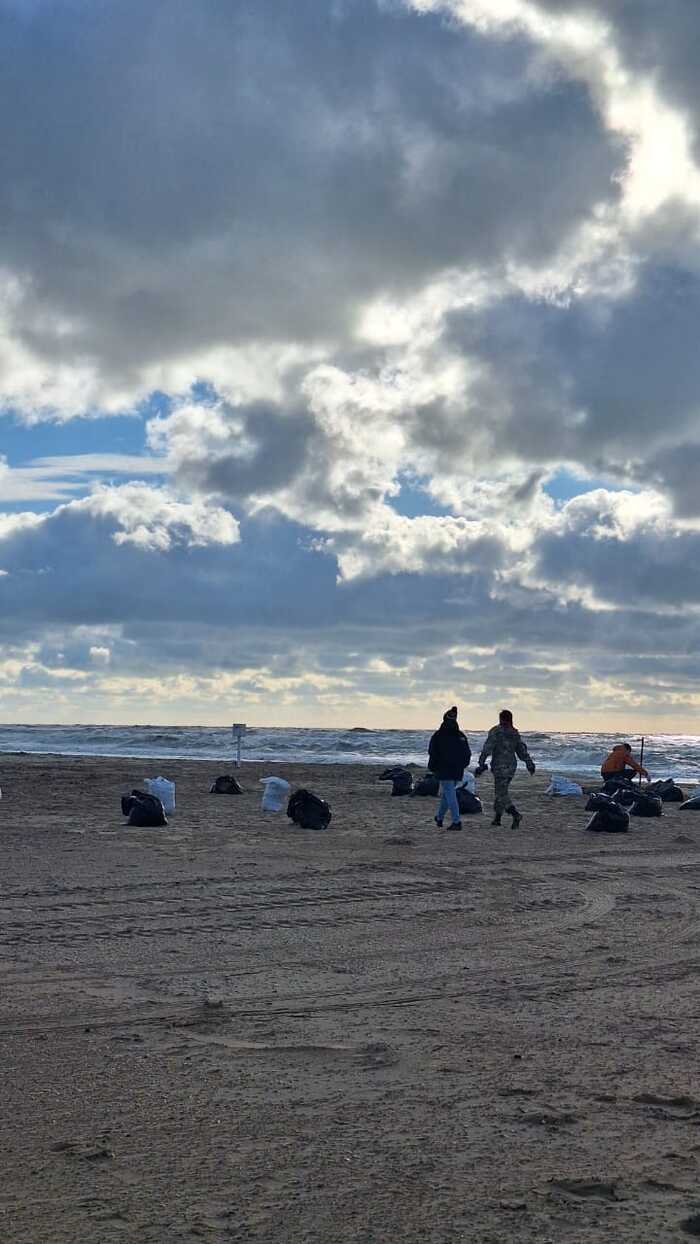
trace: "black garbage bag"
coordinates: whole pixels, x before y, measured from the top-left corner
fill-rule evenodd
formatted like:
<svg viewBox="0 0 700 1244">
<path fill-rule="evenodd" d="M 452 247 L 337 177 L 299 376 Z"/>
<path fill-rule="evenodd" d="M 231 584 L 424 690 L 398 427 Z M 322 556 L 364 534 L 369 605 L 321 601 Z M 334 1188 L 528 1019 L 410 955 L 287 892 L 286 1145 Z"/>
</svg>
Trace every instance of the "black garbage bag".
<svg viewBox="0 0 700 1244">
<path fill-rule="evenodd" d="M 392 789 L 391 793 L 392 797 L 408 795 L 412 793 L 413 781 L 411 773 L 406 770 L 397 772 L 392 779 Z"/>
<path fill-rule="evenodd" d="M 700 811 L 700 795 L 697 795 L 683 802 L 680 806 L 679 810 L 688 810 L 690 811 L 695 810 Z"/>
<path fill-rule="evenodd" d="M 327 802 L 304 788 L 300 788 L 292 794 L 288 802 L 287 815 L 291 820 L 302 828 L 316 830 L 325 830 L 329 824 L 332 816 L 330 808 Z"/>
<path fill-rule="evenodd" d="M 612 798 L 623 807 L 631 808 L 640 796 L 639 789 L 631 786 L 620 787 L 613 793 Z"/>
<path fill-rule="evenodd" d="M 643 789 L 645 794 L 651 794 L 659 797 L 664 803 L 669 802 L 682 803 L 686 798 L 684 790 L 675 783 L 673 779 L 666 779 L 648 783 Z"/>
<path fill-rule="evenodd" d="M 628 779 L 620 777 L 613 777 L 605 780 L 601 788 L 601 793 L 613 795 L 619 790 L 633 790 L 632 782 Z"/>
<path fill-rule="evenodd" d="M 618 800 L 613 796 L 602 791 L 592 793 L 589 798 L 585 806 L 586 811 L 606 810 L 611 805 L 619 806 Z"/>
<path fill-rule="evenodd" d="M 612 798 L 602 793 L 598 793 L 590 798 L 587 805 L 587 810 L 593 810 L 593 815 L 585 828 L 590 831 L 615 833 L 620 832 L 629 832 L 629 813 Z"/>
<path fill-rule="evenodd" d="M 657 792 L 663 803 L 683 803 L 686 799 L 686 793 L 684 789 L 672 782 L 662 790 Z"/>
<path fill-rule="evenodd" d="M 466 786 L 457 788 L 456 792 L 459 811 L 461 815 L 480 814 L 483 812 L 482 801 Z"/>
<path fill-rule="evenodd" d="M 121 800 L 122 815 L 128 816 L 128 825 L 138 827 L 160 827 L 168 824 L 164 811 L 163 804 L 159 798 L 148 793 L 133 789 L 129 796 L 123 796 Z"/>
<path fill-rule="evenodd" d="M 601 808 L 605 808 L 611 800 L 611 794 L 600 791 L 591 794 L 585 806 L 585 811 L 595 811 Z"/>
<path fill-rule="evenodd" d="M 216 778 L 212 784 L 209 793 L 224 794 L 238 794 L 243 793 L 242 789 L 236 778 L 231 775 L 223 775 Z"/>
<path fill-rule="evenodd" d="M 657 817 L 662 815 L 662 803 L 660 798 L 656 795 L 648 793 L 647 788 L 641 789 L 635 786 L 621 787 L 612 797 L 617 803 L 626 808 L 634 815 L 645 817 Z"/>
<path fill-rule="evenodd" d="M 429 796 L 436 797 L 439 793 L 439 780 L 434 774 L 428 773 L 414 783 L 412 794 L 415 796 Z"/>
<path fill-rule="evenodd" d="M 637 792 L 637 796 L 629 808 L 631 815 L 649 818 L 662 817 L 662 801 L 658 796 L 648 795 L 644 792 Z"/>
<path fill-rule="evenodd" d="M 397 765 L 398 766 L 393 766 L 384 770 L 377 780 L 380 781 L 393 781 L 397 775 L 407 773 L 410 775 L 410 771 L 403 766 Z"/>
</svg>

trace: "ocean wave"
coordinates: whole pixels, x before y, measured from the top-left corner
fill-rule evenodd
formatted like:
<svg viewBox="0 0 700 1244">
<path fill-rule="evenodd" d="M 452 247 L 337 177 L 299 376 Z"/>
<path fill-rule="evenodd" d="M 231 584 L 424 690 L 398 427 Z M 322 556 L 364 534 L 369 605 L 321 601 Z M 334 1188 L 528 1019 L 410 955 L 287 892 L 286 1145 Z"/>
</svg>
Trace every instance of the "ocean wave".
<svg viewBox="0 0 700 1244">
<path fill-rule="evenodd" d="M 235 748 L 229 727 L 101 726 L 40 726 L 10 725 L 0 727 L 0 752 L 170 759 L 204 759 L 231 763 Z M 388 730 L 358 731 L 345 729 L 279 728 L 256 727 L 243 738 L 243 760 L 281 764 L 299 762 L 319 764 L 344 763 L 387 765 L 396 764 L 425 765 L 431 731 Z M 597 776 L 601 762 L 615 738 L 603 733 L 570 732 L 559 734 L 534 731 L 523 733 L 540 772 Z M 645 740 L 645 763 L 654 777 L 674 776 L 682 780 L 700 780 L 700 736 L 652 735 Z M 469 731 L 473 755 L 476 760 L 486 731 Z M 628 733 L 638 755 L 639 739 Z"/>
</svg>

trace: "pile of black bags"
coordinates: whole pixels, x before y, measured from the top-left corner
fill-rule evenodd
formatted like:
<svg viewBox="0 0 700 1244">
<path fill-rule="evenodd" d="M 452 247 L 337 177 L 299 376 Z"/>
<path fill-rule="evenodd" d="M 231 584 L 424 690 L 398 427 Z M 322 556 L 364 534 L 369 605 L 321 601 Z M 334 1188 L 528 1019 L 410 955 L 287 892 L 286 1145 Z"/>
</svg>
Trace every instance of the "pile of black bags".
<svg viewBox="0 0 700 1244">
<path fill-rule="evenodd" d="M 620 788 L 613 798 L 622 806 L 628 808 L 632 815 L 650 818 L 662 816 L 662 802 L 659 796 L 647 793 L 646 789 L 635 787 L 628 788 Z"/>
<path fill-rule="evenodd" d="M 610 778 L 604 782 L 600 794 L 612 799 L 622 807 L 628 809 L 631 815 L 646 818 L 656 818 L 663 815 L 663 802 L 681 802 L 684 798 L 684 791 L 670 778 L 646 784 L 642 787 L 625 778 Z M 592 796 L 586 807 L 590 810 L 593 801 L 597 796 Z"/>
<path fill-rule="evenodd" d="M 123 796 L 121 800 L 122 815 L 128 816 L 128 825 L 138 827 L 162 827 L 168 824 L 161 799 L 148 793 L 133 789 L 129 796 Z"/>
<path fill-rule="evenodd" d="M 614 833 L 629 832 L 629 814 L 612 795 L 601 792 L 590 796 L 586 806 L 586 811 L 592 811 L 593 815 L 585 828 L 590 831 Z"/>
<path fill-rule="evenodd" d="M 300 788 L 291 795 L 287 808 L 287 816 L 296 824 L 305 829 L 324 830 L 328 827 L 332 817 L 331 811 L 327 802 L 304 788 Z"/>
<path fill-rule="evenodd" d="M 378 780 L 392 782 L 392 796 L 412 795 L 422 797 L 438 797 L 440 790 L 440 783 L 438 778 L 430 771 L 414 782 L 412 775 L 409 770 L 400 766 L 394 766 L 383 771 Z M 456 788 L 458 804 L 460 813 L 466 815 L 483 813 L 482 801 L 465 786 Z"/>
<path fill-rule="evenodd" d="M 670 778 L 646 784 L 643 789 L 644 793 L 653 795 L 661 799 L 662 803 L 671 802 L 681 803 L 687 798 L 682 788 L 677 785 L 672 778 Z"/>
</svg>

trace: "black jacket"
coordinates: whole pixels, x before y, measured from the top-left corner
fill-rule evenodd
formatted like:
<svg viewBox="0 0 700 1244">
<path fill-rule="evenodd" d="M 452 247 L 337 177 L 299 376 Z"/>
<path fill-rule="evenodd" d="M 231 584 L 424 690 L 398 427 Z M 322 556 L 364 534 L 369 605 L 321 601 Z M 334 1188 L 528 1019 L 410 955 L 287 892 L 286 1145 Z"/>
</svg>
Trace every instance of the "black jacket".
<svg viewBox="0 0 700 1244">
<path fill-rule="evenodd" d="M 428 768 L 441 780 L 460 780 L 471 759 L 471 751 L 467 737 L 460 731 L 456 721 L 444 722 L 430 739 Z"/>
</svg>

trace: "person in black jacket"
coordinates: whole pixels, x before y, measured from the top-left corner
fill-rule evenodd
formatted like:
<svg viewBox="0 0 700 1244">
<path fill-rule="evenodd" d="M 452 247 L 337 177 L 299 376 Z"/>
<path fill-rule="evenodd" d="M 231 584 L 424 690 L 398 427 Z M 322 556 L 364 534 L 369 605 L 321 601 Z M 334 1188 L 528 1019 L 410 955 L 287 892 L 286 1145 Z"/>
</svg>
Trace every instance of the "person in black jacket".
<svg viewBox="0 0 700 1244">
<path fill-rule="evenodd" d="M 428 769 L 440 779 L 441 789 L 440 801 L 435 819 L 437 826 L 442 827 L 446 810 L 450 810 L 452 822 L 447 828 L 451 830 L 462 830 L 456 791 L 456 783 L 462 779 L 464 770 L 469 764 L 471 757 L 471 750 L 467 738 L 459 729 L 457 718 L 457 709 L 454 705 L 444 714 L 441 726 L 432 736 L 429 745 Z"/>
</svg>

